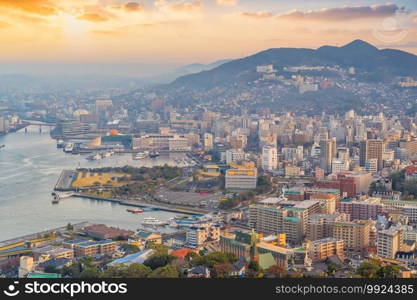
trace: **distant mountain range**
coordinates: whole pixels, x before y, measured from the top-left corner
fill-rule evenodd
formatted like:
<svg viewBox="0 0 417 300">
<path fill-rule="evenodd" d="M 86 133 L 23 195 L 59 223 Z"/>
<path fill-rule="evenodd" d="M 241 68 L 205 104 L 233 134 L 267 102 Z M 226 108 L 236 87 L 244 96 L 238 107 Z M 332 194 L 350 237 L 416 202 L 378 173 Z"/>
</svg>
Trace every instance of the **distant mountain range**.
<svg viewBox="0 0 417 300">
<path fill-rule="evenodd" d="M 141 78 L 141 80 L 149 84 L 157 84 L 161 83 L 162 84 L 171 82 L 176 79 L 183 76 L 211 70 L 221 65 L 233 61 L 230 59 L 222 59 L 224 60 L 219 60 L 212 63 L 207 64 L 195 63 L 183 66 L 177 68 L 171 72 L 159 75 L 148 77 Z"/>
<path fill-rule="evenodd" d="M 360 71 L 369 75 L 369 79 L 373 77 L 379 80 L 383 80 L 395 76 L 417 76 L 417 56 L 403 51 L 391 49 L 384 49 L 380 50 L 374 46 L 362 40 L 356 40 L 342 47 L 324 46 L 317 49 L 297 48 L 275 48 L 266 50 L 247 57 L 226 62 L 210 70 L 204 70 L 196 74 L 189 74 L 178 78 L 170 84 L 174 87 L 209 88 L 238 82 L 245 78 L 256 70 L 256 66 L 270 64 L 277 68 L 287 66 L 299 66 L 303 65 L 314 66 L 329 66 L 338 65 L 344 67 L 354 67 Z"/>
</svg>

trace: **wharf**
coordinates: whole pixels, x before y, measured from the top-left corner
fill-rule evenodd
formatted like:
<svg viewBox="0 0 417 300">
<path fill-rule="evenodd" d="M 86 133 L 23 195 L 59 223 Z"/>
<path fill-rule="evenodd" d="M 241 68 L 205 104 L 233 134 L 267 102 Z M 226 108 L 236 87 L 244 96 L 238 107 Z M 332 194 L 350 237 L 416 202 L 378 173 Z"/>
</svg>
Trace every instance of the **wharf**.
<svg viewBox="0 0 417 300">
<path fill-rule="evenodd" d="M 76 193 L 74 197 L 86 198 L 95 200 L 106 201 L 114 203 L 117 203 L 121 205 L 142 208 L 149 208 L 154 210 L 158 210 L 170 212 L 175 212 L 185 214 L 196 215 L 200 215 L 208 213 L 210 211 L 196 210 L 179 207 L 176 206 L 158 205 L 131 200 L 123 200 L 119 199 L 107 198 L 100 197 L 88 195 Z"/>
<path fill-rule="evenodd" d="M 74 180 L 77 173 L 76 171 L 72 170 L 63 170 L 60 175 L 54 188 L 54 190 L 59 191 L 68 191 L 73 190 L 72 185 L 73 180 Z"/>
</svg>

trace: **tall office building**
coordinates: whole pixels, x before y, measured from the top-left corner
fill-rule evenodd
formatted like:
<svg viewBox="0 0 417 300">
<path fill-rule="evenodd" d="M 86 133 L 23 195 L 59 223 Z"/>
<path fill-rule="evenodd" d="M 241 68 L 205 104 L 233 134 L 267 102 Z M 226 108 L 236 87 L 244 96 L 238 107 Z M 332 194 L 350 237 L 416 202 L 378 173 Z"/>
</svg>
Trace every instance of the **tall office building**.
<svg viewBox="0 0 417 300">
<path fill-rule="evenodd" d="M 365 167 L 368 161 L 368 166 L 370 163 L 371 159 L 377 159 L 377 170 L 381 170 L 383 166 L 383 160 L 382 158 L 384 150 L 383 144 L 383 140 L 369 139 L 371 140 L 361 141 L 360 146 L 360 158 L 359 162 L 360 166 Z"/>
<path fill-rule="evenodd" d="M 333 139 L 325 139 L 320 141 L 320 146 L 321 150 L 320 155 L 320 168 L 322 168 L 327 173 L 331 173 L 332 171 L 332 161 L 336 154 L 336 141 L 333 137 Z"/>
<path fill-rule="evenodd" d="M 5 118 L 2 116 L 0 116 L 0 134 L 2 134 L 6 133 L 6 125 Z"/>
<path fill-rule="evenodd" d="M 267 145 L 263 147 L 262 156 L 262 168 L 265 170 L 271 171 L 276 169 L 277 167 L 277 151 L 276 147 L 270 146 L 271 145 Z"/>
<path fill-rule="evenodd" d="M 213 147 L 213 135 L 210 133 L 204 133 L 203 140 L 204 150 L 206 150 L 207 151 L 212 149 Z"/>
</svg>

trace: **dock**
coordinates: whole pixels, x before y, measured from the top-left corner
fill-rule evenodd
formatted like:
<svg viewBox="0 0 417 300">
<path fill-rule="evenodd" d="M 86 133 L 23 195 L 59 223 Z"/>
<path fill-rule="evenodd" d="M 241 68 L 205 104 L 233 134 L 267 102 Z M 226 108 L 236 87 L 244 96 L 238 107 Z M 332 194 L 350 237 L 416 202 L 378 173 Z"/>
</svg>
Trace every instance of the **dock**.
<svg viewBox="0 0 417 300">
<path fill-rule="evenodd" d="M 77 172 L 73 170 L 63 170 L 60 175 L 54 188 L 55 191 L 69 191 L 73 190 L 72 186 L 71 186 L 74 179 L 75 179 Z"/>
<path fill-rule="evenodd" d="M 108 198 L 99 197 L 95 196 L 77 193 L 73 195 L 76 197 L 85 198 L 94 200 L 105 201 L 115 203 L 122 205 L 127 206 L 142 208 L 146 208 L 154 210 L 158 210 L 192 215 L 202 215 L 208 213 L 208 211 L 196 210 L 188 209 L 177 207 L 171 207 L 163 205 L 163 206 L 146 203 L 137 201 Z"/>
</svg>

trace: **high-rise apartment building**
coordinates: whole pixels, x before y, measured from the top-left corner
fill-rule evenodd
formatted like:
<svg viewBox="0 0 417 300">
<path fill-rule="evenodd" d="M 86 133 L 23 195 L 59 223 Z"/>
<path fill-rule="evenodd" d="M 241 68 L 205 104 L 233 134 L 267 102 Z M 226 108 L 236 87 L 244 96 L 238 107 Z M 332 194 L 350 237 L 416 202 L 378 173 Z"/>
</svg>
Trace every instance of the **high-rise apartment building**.
<svg viewBox="0 0 417 300">
<path fill-rule="evenodd" d="M 381 170 L 383 166 L 383 160 L 382 158 L 384 150 L 383 140 L 370 139 L 369 140 L 363 141 L 360 144 L 360 157 L 359 162 L 360 166 L 365 167 L 368 160 L 368 165 L 370 164 L 369 160 L 372 159 L 377 159 L 377 170 Z"/>
<path fill-rule="evenodd" d="M 393 259 L 395 258 L 397 252 L 402 250 L 403 242 L 403 233 L 402 229 L 399 229 L 391 227 L 390 229 L 384 230 L 378 232 L 377 245 L 377 255 L 381 257 Z"/>
<path fill-rule="evenodd" d="M 212 149 L 213 147 L 213 135 L 210 133 L 204 133 L 203 138 L 203 142 L 204 150 L 207 151 Z"/>
<path fill-rule="evenodd" d="M 320 141 L 320 146 L 321 150 L 320 155 L 320 168 L 322 168 L 327 173 L 331 173 L 332 171 L 332 161 L 336 154 L 336 141 L 333 137 L 333 139 L 325 139 Z"/>
<path fill-rule="evenodd" d="M 344 240 L 344 245 L 346 252 L 355 253 L 366 253 L 368 247 L 370 243 L 370 237 L 371 221 L 367 220 L 356 220 L 348 222 L 335 222 L 333 228 L 333 238 L 340 239 Z"/>
<path fill-rule="evenodd" d="M 313 214 L 308 217 L 306 223 L 306 229 L 305 236 L 307 240 L 313 241 L 326 238 L 333 236 L 333 227 L 335 222 L 348 221 L 349 216 L 345 214 Z"/>
<path fill-rule="evenodd" d="M 268 145 L 267 145 L 263 147 L 262 154 L 262 168 L 265 170 L 271 171 L 276 169 L 277 167 L 277 151 L 276 147 Z"/>
</svg>

